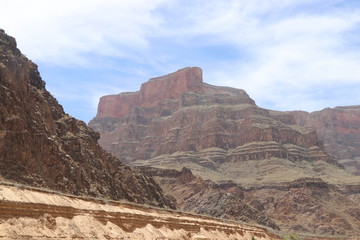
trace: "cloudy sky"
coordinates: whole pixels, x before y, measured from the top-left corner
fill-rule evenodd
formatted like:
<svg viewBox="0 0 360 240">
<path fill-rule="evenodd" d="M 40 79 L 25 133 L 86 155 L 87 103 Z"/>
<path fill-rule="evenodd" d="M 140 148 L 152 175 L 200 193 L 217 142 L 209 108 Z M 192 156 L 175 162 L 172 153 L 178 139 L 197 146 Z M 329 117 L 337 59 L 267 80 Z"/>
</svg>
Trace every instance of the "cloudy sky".
<svg viewBox="0 0 360 240">
<path fill-rule="evenodd" d="M 203 70 L 204 81 L 216 85 L 230 86 L 246 90 L 259 106 L 270 109 L 281 110 L 299 110 L 313 111 L 328 107 L 360 104 L 360 0 L 186 0 L 65 0 L 59 1 L 37 0 L 0 0 L 1 11 L 0 18 L 0 27 L 17 39 L 19 49 L 37 64 L 48 89 L 64 107 L 65 111 L 78 118 L 87 122 L 95 116 L 99 97 L 105 95 L 138 90 L 141 84 L 150 78 L 166 74 L 188 66 L 200 66 Z"/>
</svg>

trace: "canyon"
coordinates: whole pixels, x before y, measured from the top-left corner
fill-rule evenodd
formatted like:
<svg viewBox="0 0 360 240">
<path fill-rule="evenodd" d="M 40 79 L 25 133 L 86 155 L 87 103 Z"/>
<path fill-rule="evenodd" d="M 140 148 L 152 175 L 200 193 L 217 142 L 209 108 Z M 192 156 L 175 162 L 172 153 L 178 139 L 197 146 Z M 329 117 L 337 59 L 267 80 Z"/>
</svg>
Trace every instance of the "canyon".
<svg viewBox="0 0 360 240">
<path fill-rule="evenodd" d="M 5 239 L 242 239 L 280 239 L 280 235 L 296 233 L 306 239 L 357 239 L 360 235 L 360 177 L 357 171 L 357 118 L 358 108 L 354 106 L 320 111 L 321 118 L 315 113 L 274 111 L 259 107 L 244 90 L 210 85 L 203 81 L 201 68 L 189 67 L 164 76 L 153 78 L 142 84 L 139 91 L 105 96 L 100 99 L 97 115 L 88 125 L 68 115 L 57 101 L 47 90 L 36 65 L 20 52 L 13 37 L 0 30 L 0 238 Z M 324 116 L 330 116 L 327 121 L 321 120 Z"/>
<path fill-rule="evenodd" d="M 130 165 L 136 167 L 156 180 L 166 193 L 175 197 L 180 209 L 227 219 L 240 220 L 264 225 L 271 228 L 307 234 L 341 236 L 359 236 L 359 194 L 360 178 L 347 170 L 334 155 L 329 153 L 316 129 L 306 124 L 297 124 L 298 119 L 295 113 L 269 110 L 259 107 L 244 90 L 227 87 L 213 86 L 203 82 L 201 69 L 197 67 L 188 67 L 167 75 L 151 79 L 143 84 L 137 92 L 103 96 L 100 100 L 97 115 L 88 125 L 101 134 L 100 145 Z"/>
<path fill-rule="evenodd" d="M 100 99 L 97 116 L 88 125 L 101 134 L 100 144 L 107 150 L 116 155 L 122 160 L 129 163 L 139 159 L 143 160 L 177 152 L 200 152 L 205 155 L 217 154 L 215 162 L 209 160 L 207 164 L 242 161 L 275 157 L 288 159 L 295 162 L 305 160 L 320 160 L 336 166 L 336 161 L 326 152 L 314 129 L 298 126 L 290 115 L 279 114 L 256 106 L 255 102 L 243 90 L 226 87 L 218 87 L 203 83 L 201 69 L 195 68 L 186 68 L 162 77 L 151 79 L 140 87 L 140 91 L 132 93 L 123 93 L 116 95 L 105 96 Z M 176 89 L 177 81 L 188 87 Z M 160 91 L 167 94 L 159 94 Z"/>
<path fill-rule="evenodd" d="M 9 36 L 0 28 L 0 239 L 177 239 L 264 239 L 280 239 L 277 235 L 257 226 L 175 211 L 177 204 L 174 196 L 166 195 L 153 178 L 123 164 L 119 159 L 102 149 L 98 143 L 100 135 L 82 122 L 65 113 L 62 107 L 47 90 L 36 65 L 20 52 L 13 37 Z"/>
</svg>

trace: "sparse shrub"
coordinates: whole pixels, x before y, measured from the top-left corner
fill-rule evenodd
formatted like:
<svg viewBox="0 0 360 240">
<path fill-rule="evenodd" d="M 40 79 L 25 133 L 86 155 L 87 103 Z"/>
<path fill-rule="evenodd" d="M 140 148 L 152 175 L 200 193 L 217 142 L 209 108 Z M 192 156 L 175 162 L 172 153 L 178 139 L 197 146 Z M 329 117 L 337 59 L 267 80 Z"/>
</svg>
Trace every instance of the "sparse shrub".
<svg viewBox="0 0 360 240">
<path fill-rule="evenodd" d="M 302 239 L 299 235 L 295 234 L 290 234 L 286 236 L 282 239 L 285 240 L 302 240 Z"/>
</svg>

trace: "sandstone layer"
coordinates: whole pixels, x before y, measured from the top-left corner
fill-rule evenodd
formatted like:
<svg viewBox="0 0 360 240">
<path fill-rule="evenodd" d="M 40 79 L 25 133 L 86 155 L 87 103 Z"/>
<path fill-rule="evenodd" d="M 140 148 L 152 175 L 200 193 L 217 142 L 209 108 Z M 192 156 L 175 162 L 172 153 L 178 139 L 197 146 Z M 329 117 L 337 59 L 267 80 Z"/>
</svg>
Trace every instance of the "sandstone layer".
<svg viewBox="0 0 360 240">
<path fill-rule="evenodd" d="M 15 39 L 5 34 L 3 30 L 0 30 L 0 176 L 5 179 L 34 186 L 44 187 L 78 195 L 100 196 L 115 199 L 124 199 L 135 202 L 161 206 L 175 207 L 174 202 L 164 196 L 160 187 L 151 179 L 135 171 L 121 163 L 117 158 L 104 151 L 98 144 L 99 134 L 95 132 L 84 123 L 70 116 L 64 112 L 62 107 L 56 100 L 45 88 L 45 83 L 41 78 L 36 65 L 25 57 L 16 46 Z"/>
<path fill-rule="evenodd" d="M 155 239 L 192 240 L 208 239 L 221 240 L 231 239 L 246 240 L 256 239 L 261 240 L 276 240 L 280 238 L 264 229 L 249 225 L 223 221 L 213 218 L 197 215 L 146 207 L 139 205 L 113 201 L 64 195 L 38 189 L 0 184 L 0 239 L 72 239 L 76 240 L 87 239 L 116 240 L 120 239 L 143 240 Z"/>
<path fill-rule="evenodd" d="M 302 111 L 294 111 L 289 113 L 295 117 L 297 123 L 300 125 L 315 128 L 319 136 L 323 141 L 327 151 L 332 155 L 350 172 L 356 175 L 360 175 L 360 106 L 347 106 L 343 107 L 327 108 L 320 111 L 310 113 Z"/>
</svg>

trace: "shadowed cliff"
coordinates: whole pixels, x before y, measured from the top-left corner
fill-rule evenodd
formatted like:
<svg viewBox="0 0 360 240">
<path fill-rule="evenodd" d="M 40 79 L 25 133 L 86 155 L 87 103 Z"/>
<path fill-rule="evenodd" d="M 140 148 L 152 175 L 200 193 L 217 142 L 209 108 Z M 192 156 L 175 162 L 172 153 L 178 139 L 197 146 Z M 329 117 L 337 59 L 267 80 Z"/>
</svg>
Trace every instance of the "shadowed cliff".
<svg viewBox="0 0 360 240">
<path fill-rule="evenodd" d="M 163 195 L 161 188 L 151 179 L 135 171 L 121 163 L 117 158 L 106 152 L 98 145 L 99 134 L 95 132 L 84 123 L 66 114 L 54 97 L 45 88 L 45 83 L 41 78 L 36 65 L 25 57 L 16 46 L 16 41 L 0 29 L 0 175 L 4 180 L 20 182 L 29 185 L 48 188 L 78 195 L 86 195 L 126 200 L 139 203 L 145 203 L 158 206 L 174 207 L 174 203 Z"/>
</svg>

